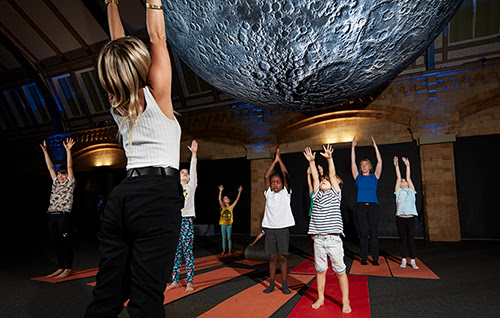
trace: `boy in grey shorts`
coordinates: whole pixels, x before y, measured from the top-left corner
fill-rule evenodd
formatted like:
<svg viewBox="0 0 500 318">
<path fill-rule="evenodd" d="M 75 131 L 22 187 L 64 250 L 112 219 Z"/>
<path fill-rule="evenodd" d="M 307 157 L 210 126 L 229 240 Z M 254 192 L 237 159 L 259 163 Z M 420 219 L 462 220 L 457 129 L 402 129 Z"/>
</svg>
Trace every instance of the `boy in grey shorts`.
<svg viewBox="0 0 500 318">
<path fill-rule="evenodd" d="M 324 304 L 324 292 L 326 281 L 326 274 L 328 267 L 328 257 L 330 257 L 332 267 L 338 277 L 342 295 L 342 312 L 347 313 L 351 312 L 349 297 L 349 292 L 348 279 L 346 273 L 346 267 L 343 260 L 344 254 L 341 236 L 343 233 L 343 224 L 340 209 L 342 180 L 336 174 L 335 168 L 332 157 L 333 149 L 331 145 L 323 146 L 324 152 L 320 154 L 327 159 L 329 171 L 328 175 L 324 175 L 320 178 L 315 163 L 315 155 L 308 146 L 305 148 L 304 155 L 309 162 L 313 181 L 313 205 L 308 234 L 314 235 L 314 245 L 315 267 L 317 271 L 317 277 L 318 299 L 312 306 L 315 310 Z"/>
</svg>

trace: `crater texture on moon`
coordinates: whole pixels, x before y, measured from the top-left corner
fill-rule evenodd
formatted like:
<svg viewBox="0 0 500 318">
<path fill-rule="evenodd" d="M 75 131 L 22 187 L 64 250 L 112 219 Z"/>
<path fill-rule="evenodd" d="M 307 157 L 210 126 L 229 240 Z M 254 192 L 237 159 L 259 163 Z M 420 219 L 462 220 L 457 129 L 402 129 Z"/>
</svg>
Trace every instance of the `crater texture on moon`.
<svg viewBox="0 0 500 318">
<path fill-rule="evenodd" d="M 180 57 L 196 74 L 221 91 L 241 101 L 259 106 L 284 108 L 294 110 L 325 107 L 355 99 L 368 94 L 400 73 L 426 49 L 443 29 L 461 4 L 459 0 L 230 0 L 163 0 L 168 42 Z"/>
</svg>

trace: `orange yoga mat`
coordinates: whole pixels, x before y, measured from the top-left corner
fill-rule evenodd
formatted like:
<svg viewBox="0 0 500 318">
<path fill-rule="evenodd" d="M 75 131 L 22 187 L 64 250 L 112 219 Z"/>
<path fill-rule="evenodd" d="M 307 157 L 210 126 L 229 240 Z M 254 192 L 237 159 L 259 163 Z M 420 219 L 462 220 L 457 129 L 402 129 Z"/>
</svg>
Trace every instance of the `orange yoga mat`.
<svg viewBox="0 0 500 318">
<path fill-rule="evenodd" d="M 237 260 L 233 262 L 236 263 L 240 264 L 253 266 L 262 264 L 266 264 L 267 262 L 268 261 L 251 260 L 246 259 L 242 260 Z"/>
<path fill-rule="evenodd" d="M 325 293 L 325 300 L 324 305 L 317 309 L 310 308 L 317 299 L 317 285 L 314 281 L 306 292 L 301 298 L 288 317 L 309 318 L 341 317 L 358 318 L 367 318 L 371 316 L 367 278 L 363 276 L 354 276 L 348 275 L 349 287 L 349 298 L 352 311 L 348 314 L 342 314 L 342 301 L 341 292 L 338 280 L 336 276 L 329 276 L 326 278 Z"/>
<path fill-rule="evenodd" d="M 44 276 L 32 278 L 30 279 L 40 281 L 51 283 L 57 283 L 69 281 L 83 278 L 95 276 L 98 272 L 98 268 L 92 268 L 90 269 L 73 271 L 71 275 L 67 277 L 63 278 L 46 277 Z"/>
<path fill-rule="evenodd" d="M 368 265 L 361 265 L 361 259 L 357 254 L 352 263 L 349 273 L 351 275 L 364 275 L 377 276 L 392 277 L 391 272 L 387 263 L 385 257 L 379 257 L 379 266 L 372 265 L 372 259 L 370 255 L 368 258 Z"/>
<path fill-rule="evenodd" d="M 225 267 L 205 273 L 194 276 L 194 285 L 195 289 L 193 292 L 187 293 L 185 291 L 185 280 L 180 280 L 180 287 L 164 292 L 165 297 L 164 304 L 168 303 L 202 290 L 206 288 L 211 287 L 248 273 L 254 271 L 254 269 L 233 268 L 229 267 Z"/>
<path fill-rule="evenodd" d="M 303 287 L 313 279 L 311 276 L 303 275 L 288 275 L 287 278 L 289 287 L 292 293 L 288 295 L 283 294 L 281 290 L 281 275 L 276 275 L 276 282 L 277 288 L 269 294 L 262 293 L 269 285 L 269 280 L 264 281 L 239 293 L 223 302 L 198 317 L 231 318 L 243 316 L 245 317 L 260 318 L 258 317 L 266 318 L 270 316 L 288 301 Z"/>
<path fill-rule="evenodd" d="M 296 267 L 292 270 L 291 269 L 290 273 L 295 274 L 305 274 L 316 275 L 316 269 L 314 263 L 314 256 L 311 256 Z M 331 274 L 335 274 L 335 272 L 331 269 L 331 265 L 329 262 L 329 266 L 327 271 L 327 275 Z"/>
<path fill-rule="evenodd" d="M 420 259 L 416 258 L 416 262 L 419 269 L 414 270 L 408 262 L 406 268 L 400 268 L 401 261 L 401 257 L 388 256 L 386 258 L 391 271 L 394 277 L 410 278 L 433 279 L 441 279 L 437 275 L 424 264 Z"/>
</svg>

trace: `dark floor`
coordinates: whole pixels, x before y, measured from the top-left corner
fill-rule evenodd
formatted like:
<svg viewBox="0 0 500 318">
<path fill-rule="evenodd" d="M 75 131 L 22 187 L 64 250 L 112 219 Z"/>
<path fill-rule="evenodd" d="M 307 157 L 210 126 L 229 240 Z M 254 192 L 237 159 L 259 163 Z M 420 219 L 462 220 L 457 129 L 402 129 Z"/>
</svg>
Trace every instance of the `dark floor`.
<svg viewBox="0 0 500 318">
<path fill-rule="evenodd" d="M 376 277 L 368 277 L 370 300 L 372 317 L 500 317 L 500 241 L 465 241 L 457 243 L 431 243 L 420 240 L 417 243 L 417 256 L 442 279 L 432 280 Z M 85 284 L 95 281 L 93 277 L 56 284 L 33 281 L 29 278 L 48 274 L 56 268 L 55 255 L 44 236 L 29 243 L 2 242 L 4 255 L 0 267 L 0 282 L 2 287 L 0 295 L 0 317 L 82 317 L 86 307 L 91 299 L 91 287 Z M 257 271 L 190 295 L 167 305 L 166 310 L 166 317 L 195 317 L 235 294 L 267 278 L 267 264 L 256 266 Z M 75 241 L 75 269 L 84 269 L 96 267 L 98 263 L 98 257 L 95 240 L 81 236 Z M 312 254 L 311 240 L 307 237 L 291 237 L 289 267 L 290 270 Z M 195 238 L 195 257 L 201 257 L 220 252 L 220 236 Z M 398 255 L 398 239 L 381 239 L 381 252 L 391 255 Z M 286 317 L 300 298 L 300 293 L 278 310 L 272 317 Z M 233 235 L 233 250 L 245 248 L 252 240 L 249 236 Z M 347 267 L 351 266 L 353 253 L 359 252 L 357 246 L 346 240 L 345 245 Z M 119 317 L 128 317 L 125 309 Z M 244 317 L 243 313 L 235 313 L 235 317 Z M 211 270 L 207 269 L 198 273 Z"/>
</svg>

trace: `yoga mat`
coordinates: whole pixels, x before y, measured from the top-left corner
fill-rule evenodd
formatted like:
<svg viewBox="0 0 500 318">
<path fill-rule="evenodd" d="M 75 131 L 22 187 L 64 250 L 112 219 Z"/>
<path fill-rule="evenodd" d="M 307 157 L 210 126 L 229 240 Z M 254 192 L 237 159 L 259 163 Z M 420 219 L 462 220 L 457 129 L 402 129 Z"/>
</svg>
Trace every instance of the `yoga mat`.
<svg viewBox="0 0 500 318">
<path fill-rule="evenodd" d="M 361 259 L 357 254 L 353 260 L 349 273 L 351 275 L 364 275 L 377 276 L 392 277 L 392 275 L 386 260 L 385 257 L 379 257 L 379 266 L 372 265 L 372 259 L 370 255 L 368 258 L 368 265 L 361 265 Z"/>
<path fill-rule="evenodd" d="M 325 300 L 324 305 L 317 309 L 313 309 L 311 306 L 317 299 L 317 283 L 313 282 L 306 292 L 301 298 L 288 317 L 309 318 L 341 317 L 358 318 L 366 318 L 371 316 L 367 278 L 363 276 L 352 276 L 348 275 L 349 287 L 349 298 L 352 311 L 348 314 L 342 314 L 342 300 L 340 286 L 337 278 L 333 276 L 326 277 L 325 294 Z"/>
<path fill-rule="evenodd" d="M 263 261 L 253 260 L 246 259 L 242 260 L 237 260 L 233 262 L 236 263 L 245 265 L 249 265 L 251 266 L 263 264 L 267 263 L 267 261 Z"/>
<path fill-rule="evenodd" d="M 316 271 L 314 263 L 312 263 L 314 260 L 314 256 L 311 256 L 296 267 L 292 270 L 291 269 L 290 273 L 295 274 L 305 274 L 316 275 Z M 336 273 L 331 269 L 331 264 L 329 261 L 329 266 L 327 271 L 327 275 L 334 274 Z"/>
<path fill-rule="evenodd" d="M 416 257 L 416 262 L 419 269 L 414 270 L 408 262 L 406 268 L 400 268 L 401 261 L 401 257 L 388 256 L 386 258 L 391 271 L 394 277 L 410 278 L 433 279 L 441 279 L 420 260 Z"/>
<path fill-rule="evenodd" d="M 223 302 L 198 317 L 232 318 L 237 317 L 248 317 L 257 318 L 261 317 L 266 318 L 270 316 L 294 296 L 302 287 L 310 282 L 314 278 L 304 275 L 288 275 L 287 278 L 289 287 L 292 293 L 288 295 L 283 294 L 281 290 L 281 274 L 276 274 L 276 282 L 277 288 L 269 294 L 262 293 L 269 285 L 269 280 L 264 281 L 239 293 Z"/>
<path fill-rule="evenodd" d="M 184 279 L 179 282 L 181 286 L 177 288 L 164 292 L 165 297 L 164 304 L 171 302 L 194 293 L 202 290 L 206 288 L 211 287 L 248 273 L 254 271 L 253 269 L 234 268 L 228 267 L 222 268 L 198 275 L 195 275 L 194 280 L 194 286 L 195 290 L 186 294 L 185 289 L 186 284 Z"/>
<path fill-rule="evenodd" d="M 195 258 L 195 271 L 204 269 L 217 266 L 222 265 L 227 261 L 231 259 L 240 257 L 245 252 L 242 250 L 238 250 L 231 254 L 217 255 L 211 255 L 204 257 L 199 258 Z M 180 274 L 186 274 L 185 264 L 183 264 L 181 268 Z M 97 282 L 94 282 L 86 284 L 90 286 L 95 286 Z"/>
<path fill-rule="evenodd" d="M 90 269 L 73 271 L 68 277 L 62 278 L 47 277 L 43 276 L 39 277 L 31 278 L 31 280 L 41 281 L 51 283 L 57 283 L 69 281 L 83 278 L 95 276 L 98 272 L 98 268 L 92 268 Z"/>
</svg>

